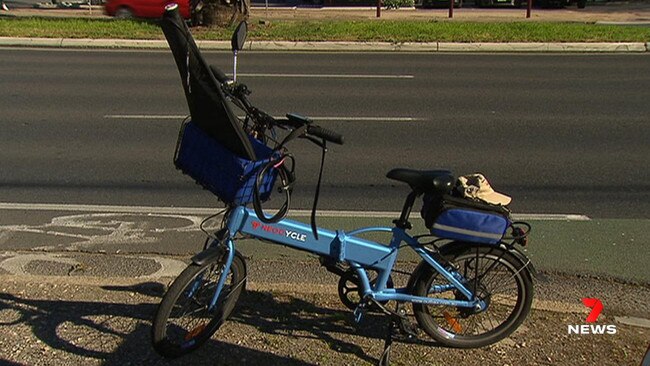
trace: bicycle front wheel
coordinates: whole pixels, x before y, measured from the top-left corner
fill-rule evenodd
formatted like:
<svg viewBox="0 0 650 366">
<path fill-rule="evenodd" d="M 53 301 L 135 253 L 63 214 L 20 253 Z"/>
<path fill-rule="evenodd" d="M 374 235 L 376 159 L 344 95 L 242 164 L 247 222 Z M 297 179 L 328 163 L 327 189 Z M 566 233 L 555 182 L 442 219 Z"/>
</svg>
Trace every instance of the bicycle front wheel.
<svg viewBox="0 0 650 366">
<path fill-rule="evenodd" d="M 482 246 L 468 243 L 467 245 L 459 245 L 444 255 L 445 259 L 454 265 L 458 272 L 466 279 L 465 283 L 468 288 L 474 290 L 477 297 L 487 303 L 487 309 L 479 310 L 461 307 L 417 304 L 412 305 L 418 323 L 429 336 L 446 346 L 462 348 L 472 348 L 485 346 L 496 342 L 510 335 L 523 321 L 530 311 L 533 295 L 533 285 L 530 277 L 523 268 L 523 264 L 511 254 L 499 247 Z M 427 265 L 419 267 L 422 273 L 418 274 L 414 289 L 414 295 L 461 300 L 467 300 L 457 289 L 439 293 L 431 290 L 438 285 L 445 285 L 449 283 L 436 271 Z"/>
<path fill-rule="evenodd" d="M 208 309 L 216 290 L 217 284 L 224 271 L 227 253 L 226 252 L 200 265 L 192 263 L 177 277 L 168 290 L 159 306 L 153 322 L 152 333 L 153 348 L 161 355 L 168 358 L 174 358 L 188 353 L 198 348 L 210 338 L 230 315 L 242 291 L 245 287 L 246 275 L 246 267 L 242 256 L 237 251 L 219 297 L 212 309 Z"/>
</svg>

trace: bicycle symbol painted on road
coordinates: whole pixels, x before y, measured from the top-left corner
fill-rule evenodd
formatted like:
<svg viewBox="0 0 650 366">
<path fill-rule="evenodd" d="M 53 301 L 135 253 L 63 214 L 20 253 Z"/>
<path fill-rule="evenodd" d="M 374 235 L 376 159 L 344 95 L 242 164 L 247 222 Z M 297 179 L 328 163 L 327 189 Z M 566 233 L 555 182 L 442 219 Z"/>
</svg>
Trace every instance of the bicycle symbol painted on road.
<svg viewBox="0 0 650 366">
<path fill-rule="evenodd" d="M 149 244 L 159 242 L 162 234 L 173 232 L 180 233 L 198 231 L 203 217 L 187 215 L 159 214 L 106 213 L 87 213 L 54 217 L 49 222 L 41 224 L 32 224 L 6 225 L 0 226 L 0 244 L 5 243 L 17 234 L 38 234 L 53 238 L 63 239 L 67 250 L 76 250 L 88 248 L 97 245 Z M 50 249 L 54 247 L 43 241 L 44 245 L 36 249 Z"/>
</svg>

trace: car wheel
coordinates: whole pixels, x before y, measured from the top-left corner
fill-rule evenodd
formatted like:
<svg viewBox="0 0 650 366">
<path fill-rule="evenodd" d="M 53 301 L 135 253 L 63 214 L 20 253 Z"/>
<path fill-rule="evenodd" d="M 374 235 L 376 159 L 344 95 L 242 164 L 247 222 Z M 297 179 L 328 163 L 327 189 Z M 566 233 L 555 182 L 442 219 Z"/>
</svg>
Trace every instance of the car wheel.
<svg viewBox="0 0 650 366">
<path fill-rule="evenodd" d="M 120 7 L 115 13 L 115 18 L 122 19 L 132 19 L 134 16 L 133 12 L 130 8 L 126 7 Z"/>
</svg>

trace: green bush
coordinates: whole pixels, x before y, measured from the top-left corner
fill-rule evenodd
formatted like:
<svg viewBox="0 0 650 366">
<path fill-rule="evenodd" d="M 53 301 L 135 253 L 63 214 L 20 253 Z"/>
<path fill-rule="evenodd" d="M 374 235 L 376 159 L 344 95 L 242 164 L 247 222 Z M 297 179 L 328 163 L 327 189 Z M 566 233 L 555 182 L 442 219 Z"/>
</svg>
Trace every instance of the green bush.
<svg viewBox="0 0 650 366">
<path fill-rule="evenodd" d="M 413 7 L 414 5 L 414 0 L 383 0 L 383 5 L 384 5 L 386 9 L 397 9 L 401 7 Z"/>
</svg>

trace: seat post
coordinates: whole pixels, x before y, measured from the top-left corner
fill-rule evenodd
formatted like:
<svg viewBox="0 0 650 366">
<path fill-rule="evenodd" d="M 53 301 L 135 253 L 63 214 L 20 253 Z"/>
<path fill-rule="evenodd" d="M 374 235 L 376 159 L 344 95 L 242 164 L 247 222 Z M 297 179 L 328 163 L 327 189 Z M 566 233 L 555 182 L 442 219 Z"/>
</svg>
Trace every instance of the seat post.
<svg viewBox="0 0 650 366">
<path fill-rule="evenodd" d="M 413 206 L 415 202 L 415 200 L 419 194 L 416 190 L 412 190 L 409 194 L 406 199 L 399 219 L 392 221 L 397 227 L 403 229 L 412 229 L 412 226 L 408 220 Z"/>
</svg>

